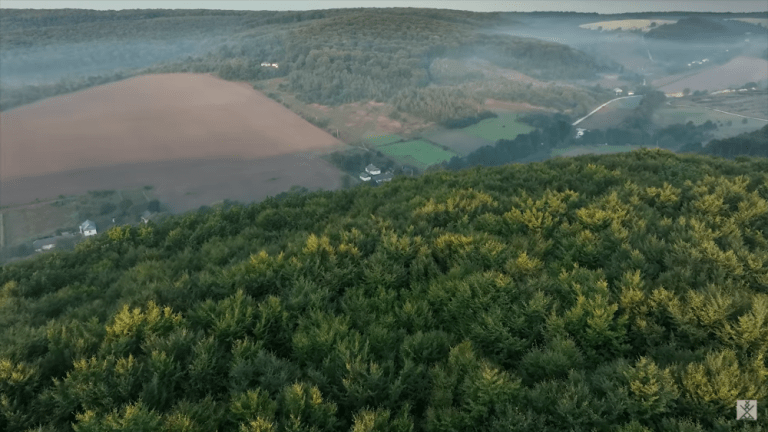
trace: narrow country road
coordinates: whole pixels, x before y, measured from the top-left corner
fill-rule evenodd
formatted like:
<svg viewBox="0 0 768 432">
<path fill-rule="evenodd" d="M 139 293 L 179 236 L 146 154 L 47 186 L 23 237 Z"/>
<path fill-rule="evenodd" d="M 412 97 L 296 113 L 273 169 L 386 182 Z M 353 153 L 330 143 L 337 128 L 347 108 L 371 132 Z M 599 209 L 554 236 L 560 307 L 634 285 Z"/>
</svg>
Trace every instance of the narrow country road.
<svg viewBox="0 0 768 432">
<path fill-rule="evenodd" d="M 584 117 L 578 120 L 572 124 L 572 126 L 576 126 L 577 125 L 581 122 L 589 117 L 593 114 L 609 104 L 617 100 L 637 97 L 641 97 L 643 95 L 634 95 L 632 96 L 626 96 L 613 99 L 601 105 L 588 114 Z"/>
</svg>

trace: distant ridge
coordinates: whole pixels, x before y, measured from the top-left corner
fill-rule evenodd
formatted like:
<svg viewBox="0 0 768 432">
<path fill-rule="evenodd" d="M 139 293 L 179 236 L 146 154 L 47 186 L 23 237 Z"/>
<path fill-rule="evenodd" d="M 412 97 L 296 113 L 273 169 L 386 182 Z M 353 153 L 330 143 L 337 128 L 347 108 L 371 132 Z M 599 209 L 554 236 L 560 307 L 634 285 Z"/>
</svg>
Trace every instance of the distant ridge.
<svg viewBox="0 0 768 432">
<path fill-rule="evenodd" d="M 707 18 L 699 16 L 691 16 L 680 20 L 674 24 L 665 24 L 653 29 L 646 34 L 647 38 L 666 40 L 718 40 L 722 41 L 723 38 L 733 39 L 742 37 L 749 33 L 754 35 L 763 34 L 768 34 L 768 29 L 752 24 L 741 21 L 731 20 L 726 20 L 719 18 Z"/>
</svg>

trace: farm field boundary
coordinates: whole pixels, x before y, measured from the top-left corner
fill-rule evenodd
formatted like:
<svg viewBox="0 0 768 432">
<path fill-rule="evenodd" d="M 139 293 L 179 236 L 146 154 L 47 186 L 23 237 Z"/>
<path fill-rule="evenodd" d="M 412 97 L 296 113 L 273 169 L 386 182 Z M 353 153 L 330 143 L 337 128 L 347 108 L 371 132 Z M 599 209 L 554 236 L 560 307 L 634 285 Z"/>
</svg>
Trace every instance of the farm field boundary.
<svg viewBox="0 0 768 432">
<path fill-rule="evenodd" d="M 475 136 L 466 133 L 461 130 L 447 130 L 432 133 L 424 136 L 426 140 L 448 148 L 460 155 L 465 156 L 482 147 L 494 145 L 494 142 Z"/>
<path fill-rule="evenodd" d="M 365 142 L 376 147 L 383 146 L 400 142 L 404 141 L 404 138 L 399 135 L 395 134 L 386 135 L 370 136 L 365 138 Z"/>
</svg>

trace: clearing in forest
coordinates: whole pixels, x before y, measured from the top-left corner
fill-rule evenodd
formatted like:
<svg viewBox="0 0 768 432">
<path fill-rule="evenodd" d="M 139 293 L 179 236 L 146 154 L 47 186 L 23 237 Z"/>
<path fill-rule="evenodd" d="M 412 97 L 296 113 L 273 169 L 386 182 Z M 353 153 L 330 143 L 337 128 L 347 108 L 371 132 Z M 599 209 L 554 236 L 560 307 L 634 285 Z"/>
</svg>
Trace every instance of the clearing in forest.
<svg viewBox="0 0 768 432">
<path fill-rule="evenodd" d="M 461 129 L 464 133 L 478 137 L 494 143 L 501 139 L 514 139 L 517 135 L 529 133 L 535 129 L 531 126 L 518 121 L 518 115 L 513 113 L 498 112 L 498 117 L 486 119 L 474 125 Z"/>
<path fill-rule="evenodd" d="M 553 149 L 550 156 L 555 157 L 559 156 L 566 157 L 576 156 L 586 154 L 608 154 L 628 152 L 642 148 L 642 146 L 624 145 L 590 145 L 586 146 L 572 146 L 560 149 Z"/>
<path fill-rule="evenodd" d="M 380 146 L 387 145 L 403 141 L 402 137 L 396 134 L 380 135 L 375 135 L 371 134 L 371 135 L 365 137 L 365 142 L 374 146 Z"/>
<path fill-rule="evenodd" d="M 465 156 L 482 147 L 494 145 L 494 142 L 475 136 L 467 134 L 461 130 L 440 130 L 424 136 L 430 141 L 449 148 L 453 151 L 460 155 Z"/>
<path fill-rule="evenodd" d="M 402 142 L 379 147 L 378 150 L 404 164 L 408 164 L 413 165 L 421 169 L 449 160 L 457 154 L 444 150 L 425 140 L 414 140 L 412 141 Z"/>
</svg>

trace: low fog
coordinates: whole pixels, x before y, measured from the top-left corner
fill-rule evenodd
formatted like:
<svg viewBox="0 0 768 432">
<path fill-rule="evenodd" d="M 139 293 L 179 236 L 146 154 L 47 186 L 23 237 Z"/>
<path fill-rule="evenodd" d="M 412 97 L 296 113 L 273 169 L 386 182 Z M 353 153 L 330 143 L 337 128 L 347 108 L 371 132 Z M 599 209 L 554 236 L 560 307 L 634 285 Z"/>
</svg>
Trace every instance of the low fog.
<svg viewBox="0 0 768 432">
<path fill-rule="evenodd" d="M 163 41 L 127 40 L 123 42 L 89 42 L 52 45 L 37 47 L 0 50 L 0 85 L 8 87 L 52 83 L 66 77 L 98 75 L 121 69 L 141 68 L 164 62 L 202 54 L 209 51 L 224 40 L 224 37 L 195 39 L 185 38 Z"/>
<path fill-rule="evenodd" d="M 620 64 L 623 79 L 631 81 L 652 80 L 675 74 L 700 71 L 716 65 L 724 64 L 739 56 L 765 58 L 768 47 L 768 37 L 764 34 L 746 34 L 742 37 L 730 39 L 726 41 L 716 39 L 708 40 L 672 41 L 649 38 L 642 32 L 595 30 L 580 28 L 582 24 L 627 19 L 627 17 L 595 16 L 581 16 L 575 15 L 558 17 L 544 16 L 534 17 L 516 16 L 514 23 L 484 31 L 490 34 L 497 33 L 537 39 L 564 44 L 589 54 L 602 64 L 609 65 Z M 685 16 L 659 15 L 658 20 L 677 20 L 685 18 Z M 642 17 L 653 20 L 657 17 Z"/>
</svg>

